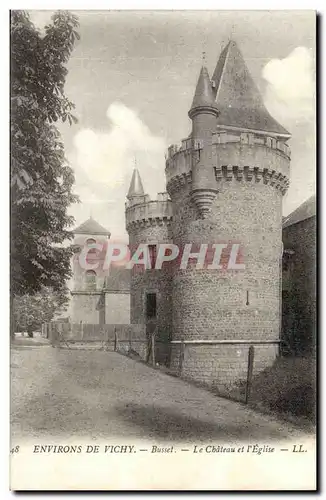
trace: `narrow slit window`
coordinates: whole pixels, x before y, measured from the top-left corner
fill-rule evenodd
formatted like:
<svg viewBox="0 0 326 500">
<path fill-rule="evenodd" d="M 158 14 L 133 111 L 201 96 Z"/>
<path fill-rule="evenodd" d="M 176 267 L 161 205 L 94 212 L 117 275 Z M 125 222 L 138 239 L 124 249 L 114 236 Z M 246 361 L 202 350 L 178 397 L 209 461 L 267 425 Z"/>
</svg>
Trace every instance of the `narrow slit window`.
<svg viewBox="0 0 326 500">
<path fill-rule="evenodd" d="M 156 245 L 149 245 L 148 248 L 149 252 L 149 256 L 151 267 L 151 269 L 155 269 L 156 260 L 157 254 L 157 249 Z"/>
</svg>

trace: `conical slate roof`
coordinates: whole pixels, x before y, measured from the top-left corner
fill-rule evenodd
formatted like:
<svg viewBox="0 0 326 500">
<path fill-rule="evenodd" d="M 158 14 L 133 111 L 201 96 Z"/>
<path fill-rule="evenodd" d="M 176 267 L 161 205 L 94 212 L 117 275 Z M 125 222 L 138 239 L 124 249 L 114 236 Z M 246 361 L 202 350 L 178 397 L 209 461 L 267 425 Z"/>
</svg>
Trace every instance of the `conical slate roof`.
<svg viewBox="0 0 326 500">
<path fill-rule="evenodd" d="M 211 81 L 206 67 L 203 66 L 201 69 L 196 88 L 195 93 L 191 107 L 190 111 L 198 107 L 203 106 L 211 106 L 216 107 L 214 95 L 212 87 L 212 83 Z"/>
<path fill-rule="evenodd" d="M 267 132 L 289 138 L 290 136 L 289 132 L 283 127 L 270 115 L 265 106 L 261 95 L 254 81 L 251 76 L 241 53 L 234 41 L 230 41 L 226 47 L 222 51 L 213 75 L 212 79 L 215 83 L 214 93 L 219 112 L 217 120 L 217 125 L 249 129 L 258 131 Z"/>
<path fill-rule="evenodd" d="M 77 227 L 73 232 L 75 234 L 104 235 L 108 235 L 110 238 L 110 232 L 102 226 L 95 220 L 91 217 L 90 218 Z"/>
<path fill-rule="evenodd" d="M 128 193 L 127 198 L 131 198 L 135 196 L 144 196 L 144 191 L 140 175 L 138 169 L 135 168 L 133 172 L 133 173 Z"/>
</svg>

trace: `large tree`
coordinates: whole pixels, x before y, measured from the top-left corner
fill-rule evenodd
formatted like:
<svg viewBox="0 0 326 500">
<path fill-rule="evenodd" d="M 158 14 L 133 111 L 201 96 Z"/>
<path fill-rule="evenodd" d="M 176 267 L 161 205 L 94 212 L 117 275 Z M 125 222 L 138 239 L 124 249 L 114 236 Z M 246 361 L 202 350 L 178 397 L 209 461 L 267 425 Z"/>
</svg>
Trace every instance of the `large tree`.
<svg viewBox="0 0 326 500">
<path fill-rule="evenodd" d="M 72 237 L 69 229 L 74 219 L 67 214 L 68 206 L 78 200 L 72 192 L 74 180 L 73 171 L 66 161 L 61 137 L 56 126 L 56 122 L 68 120 L 71 124 L 77 120 L 72 114 L 74 106 L 65 94 L 64 86 L 67 73 L 66 64 L 72 52 L 76 38 L 79 39 L 77 17 L 68 12 L 60 11 L 54 14 L 50 24 L 45 27 L 45 34 L 41 34 L 35 27 L 25 11 L 12 11 L 11 18 L 11 214 L 11 296 L 18 296 L 38 293 L 44 286 L 56 291 L 64 290 L 65 282 L 71 275 L 70 267 L 71 248 L 63 243 Z"/>
<path fill-rule="evenodd" d="M 41 330 L 42 324 L 50 322 L 54 317 L 56 315 L 64 314 L 66 310 L 67 300 L 66 290 L 64 288 L 59 292 L 54 292 L 51 288 L 43 287 L 40 291 L 32 295 L 28 294 L 14 298 L 13 303 L 13 311 L 15 326 L 15 331 L 22 332 L 27 331 L 30 337 L 33 337 L 33 332 L 36 330 Z"/>
</svg>

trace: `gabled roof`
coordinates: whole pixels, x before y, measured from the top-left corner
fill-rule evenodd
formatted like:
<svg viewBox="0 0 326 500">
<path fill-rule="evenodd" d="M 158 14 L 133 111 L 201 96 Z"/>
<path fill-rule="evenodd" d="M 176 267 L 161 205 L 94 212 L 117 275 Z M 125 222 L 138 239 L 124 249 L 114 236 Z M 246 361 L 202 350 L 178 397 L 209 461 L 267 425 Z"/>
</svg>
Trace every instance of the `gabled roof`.
<svg viewBox="0 0 326 500">
<path fill-rule="evenodd" d="M 196 88 L 193 100 L 190 111 L 198 107 L 207 106 L 216 107 L 216 105 L 211 82 L 208 72 L 207 68 L 203 66 L 201 69 Z"/>
<path fill-rule="evenodd" d="M 97 222 L 97 221 L 90 217 L 90 218 L 77 227 L 73 232 L 75 234 L 98 235 L 107 235 L 110 237 L 111 233 Z"/>
<path fill-rule="evenodd" d="M 133 173 L 128 193 L 127 198 L 131 198 L 135 196 L 144 196 L 144 191 L 140 175 L 138 169 L 135 168 L 133 172 Z"/>
<path fill-rule="evenodd" d="M 307 219 L 316 215 L 316 195 L 313 195 L 303 203 L 295 210 L 292 213 L 285 217 L 283 217 L 283 229 L 290 226 Z"/>
<path fill-rule="evenodd" d="M 241 53 L 234 41 L 230 41 L 226 47 L 222 51 L 213 75 L 212 79 L 215 85 L 214 91 L 217 105 L 220 113 L 217 119 L 217 124 L 221 126 L 227 126 L 247 129 L 270 133 L 289 138 L 290 136 L 289 132 L 283 127 L 270 115 L 265 106 L 261 95 L 257 86 L 251 76 Z"/>
</svg>

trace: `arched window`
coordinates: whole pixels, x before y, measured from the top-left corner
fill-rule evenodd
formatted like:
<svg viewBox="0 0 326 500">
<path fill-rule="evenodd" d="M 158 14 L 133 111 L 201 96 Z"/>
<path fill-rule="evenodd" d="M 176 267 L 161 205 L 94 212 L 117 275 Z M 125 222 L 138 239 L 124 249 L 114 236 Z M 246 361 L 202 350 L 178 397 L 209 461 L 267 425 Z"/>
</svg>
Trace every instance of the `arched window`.
<svg viewBox="0 0 326 500">
<path fill-rule="evenodd" d="M 90 238 L 86 240 L 86 244 L 87 246 L 91 246 L 95 244 L 96 244 L 96 240 L 92 238 Z M 91 248 L 88 253 L 96 253 L 96 248 Z"/>
<path fill-rule="evenodd" d="M 91 290 L 96 290 L 96 272 L 93 270 L 89 270 L 85 272 L 86 282 L 86 289 Z"/>
</svg>

